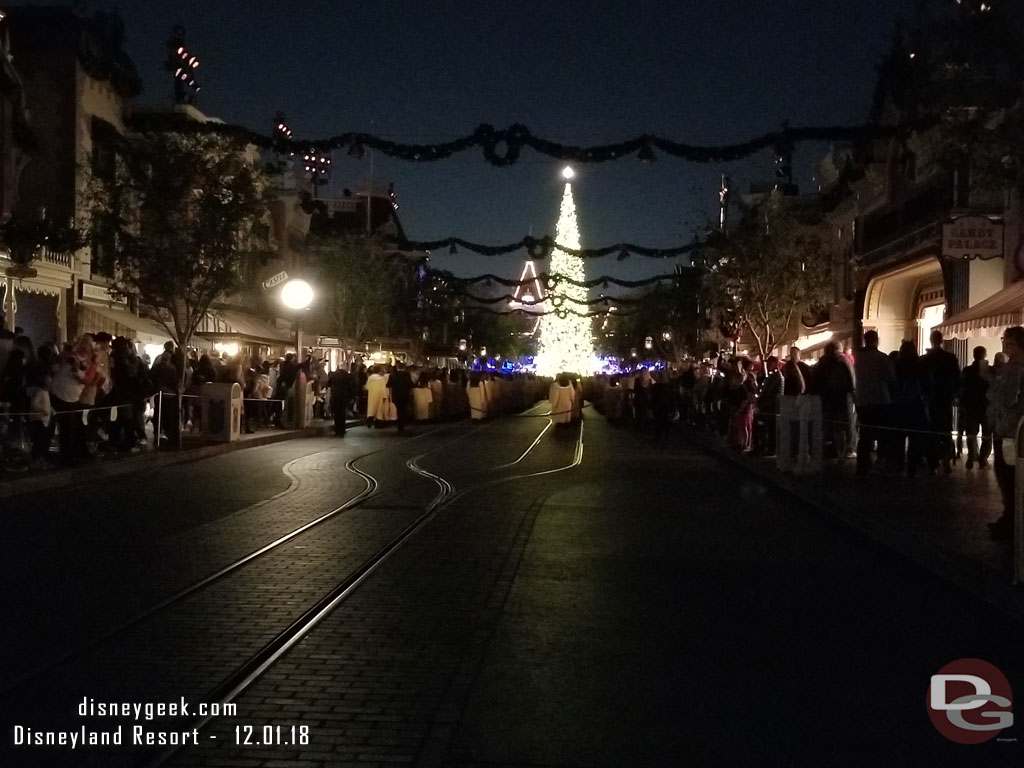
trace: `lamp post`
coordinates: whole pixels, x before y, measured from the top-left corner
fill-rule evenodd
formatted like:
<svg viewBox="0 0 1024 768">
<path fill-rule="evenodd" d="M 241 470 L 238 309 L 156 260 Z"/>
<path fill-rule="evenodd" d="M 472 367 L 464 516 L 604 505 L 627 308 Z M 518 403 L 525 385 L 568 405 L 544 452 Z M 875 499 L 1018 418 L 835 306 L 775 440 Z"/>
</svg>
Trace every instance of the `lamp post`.
<svg viewBox="0 0 1024 768">
<path fill-rule="evenodd" d="M 306 281 L 299 279 L 291 279 L 284 283 L 281 292 L 280 299 L 285 306 L 296 313 L 296 351 L 301 364 L 302 338 L 301 312 L 307 309 L 313 301 L 314 295 L 313 289 Z"/>
<path fill-rule="evenodd" d="M 296 347 L 297 365 L 302 366 L 302 312 L 306 310 L 313 301 L 314 295 L 313 289 L 306 281 L 292 278 L 283 284 L 280 296 L 282 304 L 295 313 L 296 331 Z M 307 426 L 306 409 L 306 384 L 299 367 L 294 386 L 293 411 L 294 418 L 293 422 L 295 427 L 300 428 Z"/>
</svg>

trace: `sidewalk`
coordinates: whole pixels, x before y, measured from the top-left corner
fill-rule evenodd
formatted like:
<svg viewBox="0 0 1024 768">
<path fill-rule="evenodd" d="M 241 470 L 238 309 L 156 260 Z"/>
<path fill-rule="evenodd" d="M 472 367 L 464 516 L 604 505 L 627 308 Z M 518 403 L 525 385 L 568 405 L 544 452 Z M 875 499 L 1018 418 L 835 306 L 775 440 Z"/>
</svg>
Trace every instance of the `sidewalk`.
<svg viewBox="0 0 1024 768">
<path fill-rule="evenodd" d="M 993 468 L 965 470 L 963 456 L 950 475 L 924 473 L 914 478 L 873 474 L 861 481 L 855 477 L 855 459 L 826 464 L 820 474 L 795 476 L 776 470 L 775 460 L 743 454 L 727 447 L 718 435 L 686 430 L 683 438 L 758 476 L 782 492 L 791 495 L 953 583 L 1020 622 L 1024 622 L 1024 591 L 1012 585 L 1013 541 L 991 541 L 986 524 L 998 517 L 1002 507 Z"/>
<path fill-rule="evenodd" d="M 238 441 L 226 443 L 206 443 L 197 435 L 184 434 L 182 449 L 155 449 L 151 443 L 141 447 L 140 453 L 128 455 L 114 453 L 100 454 L 97 458 L 72 467 L 60 467 L 56 465 L 40 470 L 20 473 L 0 472 L 0 499 L 21 495 L 38 490 L 63 488 L 98 479 L 111 477 L 193 461 L 226 453 L 294 439 L 326 436 L 333 433 L 333 422 L 316 420 L 306 429 L 269 429 L 241 435 Z M 364 419 L 352 419 L 347 422 L 347 429 L 365 424 Z"/>
</svg>

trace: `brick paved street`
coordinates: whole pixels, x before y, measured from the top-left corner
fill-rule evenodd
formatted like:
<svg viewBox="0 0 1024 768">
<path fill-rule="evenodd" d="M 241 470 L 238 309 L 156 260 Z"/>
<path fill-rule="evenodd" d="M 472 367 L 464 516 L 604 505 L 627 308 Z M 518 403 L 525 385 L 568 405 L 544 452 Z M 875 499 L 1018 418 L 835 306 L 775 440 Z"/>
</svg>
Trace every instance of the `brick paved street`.
<svg viewBox="0 0 1024 768">
<path fill-rule="evenodd" d="M 1017 626 L 973 597 L 737 468 L 684 443 L 657 448 L 643 435 L 613 428 L 588 412 L 582 465 L 575 467 L 577 428 L 549 429 L 531 453 L 516 463 L 547 423 L 542 419 L 506 419 L 481 426 L 462 424 L 414 440 L 358 429 L 343 441 L 324 439 L 269 446 L 133 479 L 149 489 L 134 506 L 90 503 L 79 491 L 13 512 L 30 547 L 10 540 L 4 611 L 16 617 L 6 679 L 46 658 L 354 496 L 364 483 L 343 468 L 348 459 L 383 448 L 357 465 L 380 480 L 379 496 L 316 527 L 240 570 L 2 698 L 7 748 L 14 723 L 41 729 L 132 726 L 133 720 L 78 719 L 73 708 L 87 695 L 102 701 L 200 700 L 244 659 L 423 512 L 439 486 L 410 472 L 407 462 L 448 479 L 460 493 L 238 698 L 237 717 L 217 717 L 168 763 L 175 766 L 447 765 L 451 766 L 1017 764 L 1021 755 L 1018 741 L 963 747 L 947 741 L 930 725 L 924 703 L 929 676 L 954 658 L 976 657 L 991 661 L 1017 686 L 1024 679 Z M 84 750 L 33 747 L 12 752 L 10 765 L 111 766 L 136 764 L 138 749 Z M 184 720 L 162 719 L 146 728 L 184 728 Z"/>
</svg>

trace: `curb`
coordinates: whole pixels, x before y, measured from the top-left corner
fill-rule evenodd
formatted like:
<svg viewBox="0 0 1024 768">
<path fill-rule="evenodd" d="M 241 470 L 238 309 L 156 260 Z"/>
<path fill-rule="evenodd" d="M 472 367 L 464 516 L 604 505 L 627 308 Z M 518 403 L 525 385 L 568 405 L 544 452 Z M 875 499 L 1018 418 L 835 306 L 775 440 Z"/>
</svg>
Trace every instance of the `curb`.
<svg viewBox="0 0 1024 768">
<path fill-rule="evenodd" d="M 300 430 L 284 430 L 268 432 L 249 439 L 226 443 L 209 444 L 175 450 L 152 451 L 131 456 L 112 457 L 108 460 L 76 467 L 48 470 L 22 477 L 10 478 L 0 481 L 0 499 L 15 497 L 39 491 L 58 490 L 101 479 L 186 463 L 238 451 L 301 438 L 322 437 L 333 433 L 333 425 L 325 423 Z M 362 419 L 348 422 L 347 427 L 363 426 L 366 422 Z"/>
<path fill-rule="evenodd" d="M 905 531 L 893 527 L 871 515 L 856 515 L 842 505 L 821 495 L 821 490 L 806 485 L 797 478 L 785 475 L 758 465 L 713 444 L 703 436 L 684 432 L 683 437 L 689 443 L 723 461 L 738 467 L 757 477 L 760 481 L 785 493 L 805 506 L 811 508 L 848 528 L 867 541 L 881 545 L 890 552 L 978 599 L 1008 618 L 1024 626 L 1024 594 L 1012 585 L 1011 576 L 990 565 L 948 549 L 938 549 L 923 543 Z"/>
</svg>

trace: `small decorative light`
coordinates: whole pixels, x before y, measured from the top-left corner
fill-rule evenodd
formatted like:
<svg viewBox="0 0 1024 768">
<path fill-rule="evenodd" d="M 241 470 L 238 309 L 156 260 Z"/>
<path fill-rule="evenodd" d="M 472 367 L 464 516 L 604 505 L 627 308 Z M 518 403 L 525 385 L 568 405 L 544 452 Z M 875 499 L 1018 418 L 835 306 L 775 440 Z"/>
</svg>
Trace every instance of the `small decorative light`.
<svg viewBox="0 0 1024 768">
<path fill-rule="evenodd" d="M 644 342 L 644 348 L 647 350 L 651 350 L 653 346 L 653 338 L 650 336 L 646 336 Z"/>
<path fill-rule="evenodd" d="M 672 336 L 670 331 L 664 331 L 662 334 L 662 339 L 665 341 L 670 341 Z"/>
<path fill-rule="evenodd" d="M 465 351 L 467 348 L 467 342 L 465 338 L 459 340 L 459 342 L 458 347 L 460 351 Z"/>
<path fill-rule="evenodd" d="M 480 356 L 484 358 L 487 354 L 487 349 L 485 346 L 480 348 Z"/>
<path fill-rule="evenodd" d="M 575 173 L 571 166 L 565 166 L 561 172 L 564 179 L 568 181 L 574 179 Z"/>
</svg>

